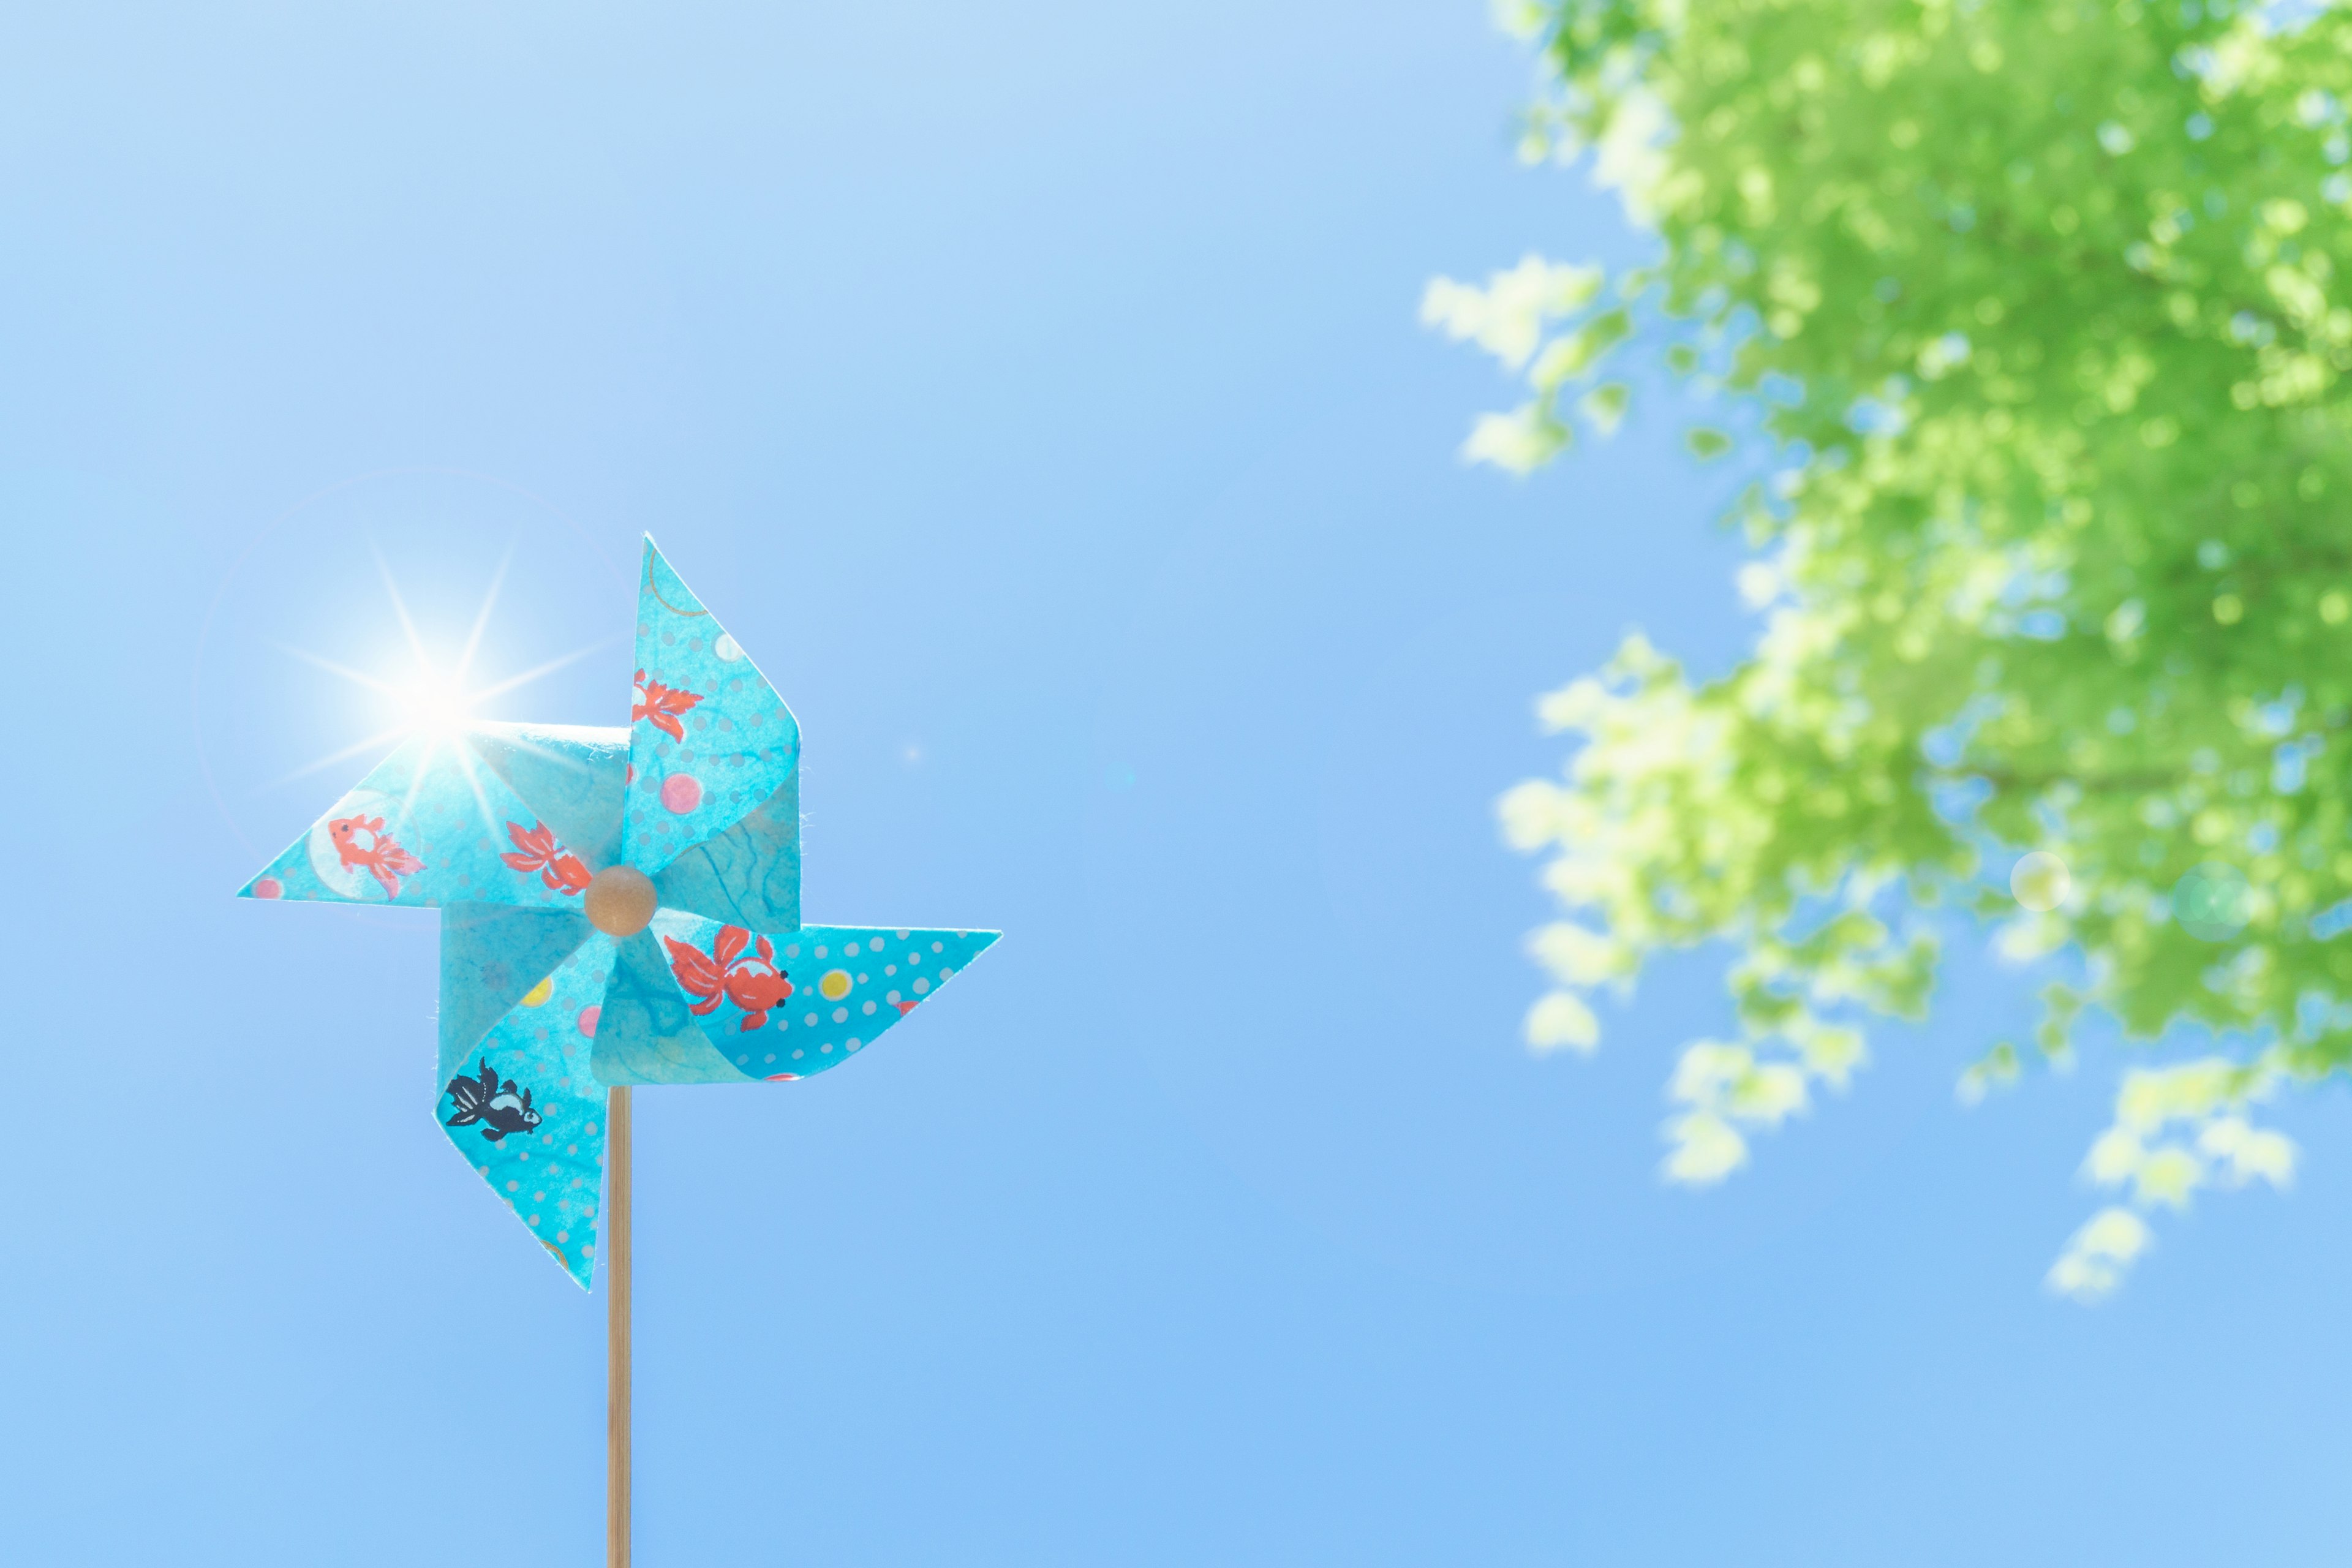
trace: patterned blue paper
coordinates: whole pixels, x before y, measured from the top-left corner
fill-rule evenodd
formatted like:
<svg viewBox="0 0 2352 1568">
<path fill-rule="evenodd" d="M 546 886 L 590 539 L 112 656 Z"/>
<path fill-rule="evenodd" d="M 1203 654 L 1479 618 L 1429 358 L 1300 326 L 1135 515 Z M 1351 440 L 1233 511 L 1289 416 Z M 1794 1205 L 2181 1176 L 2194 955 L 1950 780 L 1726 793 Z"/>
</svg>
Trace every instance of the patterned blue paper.
<svg viewBox="0 0 2352 1568">
<path fill-rule="evenodd" d="M 443 1078 L 455 1059 L 479 1040 L 540 982 L 583 943 L 593 931 L 583 916 L 569 911 L 528 910 L 478 903 L 446 905 L 441 914 L 441 952 L 438 1024 Z"/>
<path fill-rule="evenodd" d="M 708 1041 L 668 974 L 656 940 L 649 928 L 625 940 L 609 988 L 605 1014 L 610 1023 L 600 1033 L 593 1068 L 601 1080 L 614 1084 L 688 1084 L 740 1082 L 740 1076 Z"/>
<path fill-rule="evenodd" d="M 692 845 L 654 877 L 661 904 L 765 930 L 788 930 L 801 923 L 800 897 L 799 792 L 796 773 L 751 813 L 718 837 Z"/>
<path fill-rule="evenodd" d="M 641 578 L 630 744 L 631 773 L 624 838 L 628 863 L 652 875 L 688 847 L 716 837 L 766 801 L 795 772 L 799 749 L 798 723 L 763 675 L 647 542 Z"/>
<path fill-rule="evenodd" d="M 671 976 L 707 1040 L 745 1079 L 790 1082 L 843 1063 L 909 1013 L 996 940 L 996 932 L 807 925 L 786 932 L 762 933 L 684 911 L 663 910 L 650 928 L 662 943 Z"/>
<path fill-rule="evenodd" d="M 468 900 L 536 907 L 577 907 L 578 889 L 550 875 L 550 866 L 562 864 L 569 847 L 549 834 L 554 851 L 541 864 L 522 869 L 507 858 L 542 859 L 522 846 L 545 829 L 540 815 L 483 762 L 467 741 L 420 737 L 403 743 L 241 890 L 248 898 L 362 902 L 425 908 Z"/>
<path fill-rule="evenodd" d="M 447 1135 L 498 1194 L 584 1289 L 593 1272 L 604 1161 L 606 1090 L 590 1073 L 592 1044 L 615 945 L 611 938 L 594 932 L 524 994 L 484 1036 L 463 1047 L 445 1036 L 437 1071 L 443 1084 L 437 1111 Z"/>
<path fill-rule="evenodd" d="M 444 921 L 436 1119 L 492 1190 L 584 1289 L 596 1256 L 607 1085 L 791 1080 L 829 1068 L 863 1050 L 993 942 L 996 932 L 801 925 L 797 723 L 771 686 L 647 541 L 640 582 L 636 673 L 626 730 L 483 723 L 458 738 L 405 742 L 246 889 L 245 896 L 440 906 Z M 648 929 L 618 940 L 595 931 L 581 911 L 593 874 L 624 863 L 652 876 L 659 909 Z"/>
<path fill-rule="evenodd" d="M 594 871 L 621 862 L 620 835 L 628 737 L 625 729 L 477 723 L 466 736 L 476 755 L 521 798 L 530 802 L 534 815 Z"/>
</svg>

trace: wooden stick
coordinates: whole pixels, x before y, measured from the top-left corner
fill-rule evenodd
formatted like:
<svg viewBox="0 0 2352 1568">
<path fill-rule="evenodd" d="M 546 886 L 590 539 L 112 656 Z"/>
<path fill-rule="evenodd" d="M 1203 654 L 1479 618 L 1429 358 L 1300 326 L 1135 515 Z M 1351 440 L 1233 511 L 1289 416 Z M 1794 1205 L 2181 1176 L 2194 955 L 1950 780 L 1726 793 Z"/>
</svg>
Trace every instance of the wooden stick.
<svg viewBox="0 0 2352 1568">
<path fill-rule="evenodd" d="M 608 1297 L 607 1568 L 629 1568 L 631 1554 L 631 1089 L 625 1085 L 613 1087 L 608 1093 L 607 1149 L 608 1192 L 604 1229 Z"/>
</svg>

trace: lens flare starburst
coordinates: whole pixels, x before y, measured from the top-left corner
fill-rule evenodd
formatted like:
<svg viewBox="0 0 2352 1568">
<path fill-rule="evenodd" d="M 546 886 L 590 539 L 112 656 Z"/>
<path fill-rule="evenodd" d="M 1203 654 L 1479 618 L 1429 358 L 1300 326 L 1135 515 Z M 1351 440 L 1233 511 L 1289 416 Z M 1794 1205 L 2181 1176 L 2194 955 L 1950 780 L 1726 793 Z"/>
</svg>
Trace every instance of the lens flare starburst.
<svg viewBox="0 0 2352 1568">
<path fill-rule="evenodd" d="M 473 684 L 473 667 L 502 589 L 512 551 L 496 571 L 461 647 L 453 655 L 436 656 L 421 634 L 397 583 L 380 552 L 373 552 L 377 570 L 405 645 L 406 668 L 395 673 L 375 674 L 302 648 L 281 645 L 285 653 L 374 694 L 390 711 L 392 723 L 300 766 L 278 782 L 287 784 L 403 740 L 422 739 L 425 745 L 415 777 L 422 783 L 436 753 L 446 749 L 464 772 L 489 826 L 491 813 L 474 773 L 469 750 L 455 743 L 480 717 L 483 705 L 574 663 L 606 644 L 592 644 L 544 661 L 516 675 L 480 685 Z"/>
</svg>

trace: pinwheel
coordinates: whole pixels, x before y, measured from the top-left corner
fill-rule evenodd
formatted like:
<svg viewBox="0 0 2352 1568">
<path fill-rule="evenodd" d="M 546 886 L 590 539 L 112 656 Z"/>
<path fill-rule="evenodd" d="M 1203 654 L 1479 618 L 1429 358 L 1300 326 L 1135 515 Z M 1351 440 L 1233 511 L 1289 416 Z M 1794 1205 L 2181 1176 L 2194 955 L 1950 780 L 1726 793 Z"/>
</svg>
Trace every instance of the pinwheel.
<svg viewBox="0 0 2352 1568">
<path fill-rule="evenodd" d="M 244 889 L 245 897 L 439 908 L 442 926 L 436 1121 L 530 1235 L 585 1289 L 592 1279 L 602 1223 L 625 1226 L 627 1086 L 793 1081 L 840 1065 L 870 1046 L 994 942 L 995 931 L 801 923 L 797 721 L 771 685 L 646 539 L 640 582 L 630 723 L 625 730 L 482 723 L 409 737 Z M 625 1431 L 625 1228 L 614 1236 L 615 1409 Z M 600 1207 L 609 1140 L 614 1163 L 609 1215 Z M 625 1459 L 614 1475 L 625 1499 Z"/>
</svg>

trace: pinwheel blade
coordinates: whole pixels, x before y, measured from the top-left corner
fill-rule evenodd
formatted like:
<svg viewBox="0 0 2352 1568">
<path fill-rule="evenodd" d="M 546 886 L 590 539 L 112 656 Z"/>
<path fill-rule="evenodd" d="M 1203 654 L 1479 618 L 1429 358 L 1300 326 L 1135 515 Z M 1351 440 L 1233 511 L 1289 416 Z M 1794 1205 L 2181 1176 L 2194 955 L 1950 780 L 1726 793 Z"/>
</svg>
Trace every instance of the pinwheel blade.
<svg viewBox="0 0 2352 1568">
<path fill-rule="evenodd" d="M 551 830 L 560 842 L 582 858 L 593 872 L 621 862 L 620 830 L 627 766 L 628 731 L 621 727 L 596 728 L 484 722 L 470 726 L 464 738 L 479 760 L 527 803 L 536 822 Z"/>
<path fill-rule="evenodd" d="M 446 907 L 441 912 L 438 1037 L 445 1079 L 449 1063 L 473 1047 L 545 977 L 581 947 L 593 930 L 582 915 L 563 910 L 529 910 L 478 903 L 462 903 Z"/>
<path fill-rule="evenodd" d="M 806 925 L 791 931 L 762 933 L 678 910 L 657 911 L 648 933 L 659 940 L 674 987 L 710 1047 L 741 1079 L 774 1081 L 801 1079 L 846 1061 L 915 1009 L 996 941 L 999 932 Z"/>
<path fill-rule="evenodd" d="M 661 948 L 649 928 L 623 942 L 608 991 L 593 1056 L 593 1070 L 601 1081 L 612 1085 L 740 1083 L 746 1078 L 707 1037 L 668 973 Z"/>
<path fill-rule="evenodd" d="M 416 738 L 403 743 L 242 889 L 241 897 L 435 907 L 468 901 L 541 909 L 576 907 L 592 870 L 544 819 L 464 738 Z"/>
<path fill-rule="evenodd" d="M 649 539 L 646 541 L 635 637 L 636 669 L 632 700 L 627 804 L 622 832 L 626 862 L 651 876 L 667 866 L 689 847 L 717 838 L 792 782 L 799 755 L 799 728 L 791 711 L 742 649 L 670 568 Z"/>
<path fill-rule="evenodd" d="M 591 1071 L 592 1043 L 616 948 L 612 938 L 592 931 L 528 988 L 485 1032 L 468 1040 L 463 1025 L 443 1028 L 436 1117 L 458 1151 L 582 1288 L 588 1289 L 594 1265 L 605 1137 L 605 1090 Z M 509 919 L 460 925 L 444 935 L 461 948 L 509 951 L 516 939 L 545 944 L 561 940 L 554 931 L 517 932 Z M 445 1002 L 449 994 L 449 969 L 445 957 Z"/>
<path fill-rule="evenodd" d="M 800 924 L 801 868 L 798 780 L 794 775 L 748 815 L 716 837 L 690 846 L 654 879 L 660 905 L 758 930 L 788 931 Z"/>
</svg>

